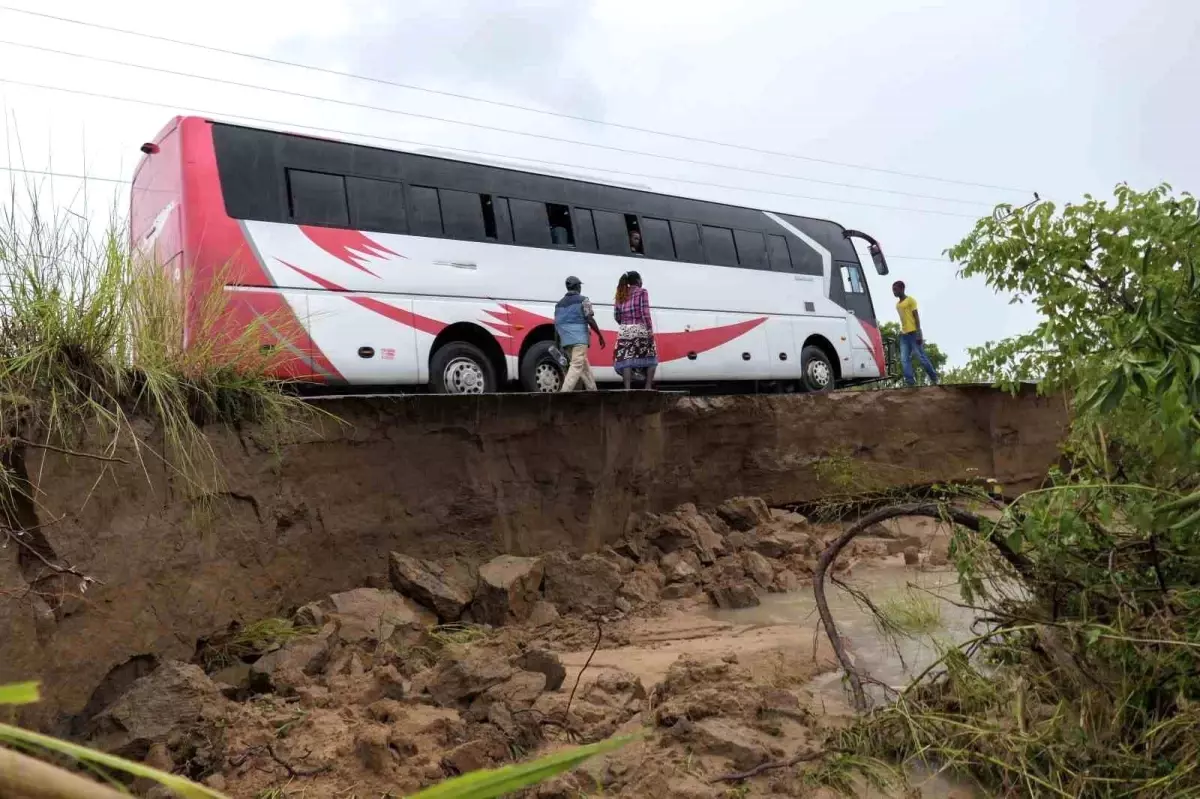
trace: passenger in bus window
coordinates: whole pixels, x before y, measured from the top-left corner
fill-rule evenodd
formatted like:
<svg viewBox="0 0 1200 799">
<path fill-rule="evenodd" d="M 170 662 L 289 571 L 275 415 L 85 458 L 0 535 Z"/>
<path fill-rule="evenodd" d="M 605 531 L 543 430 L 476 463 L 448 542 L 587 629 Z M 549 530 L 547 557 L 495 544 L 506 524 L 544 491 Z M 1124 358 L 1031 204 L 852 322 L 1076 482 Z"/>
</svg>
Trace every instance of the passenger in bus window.
<svg viewBox="0 0 1200 799">
<path fill-rule="evenodd" d="M 569 366 L 560 391 L 568 392 L 574 390 L 578 382 L 582 382 L 586 390 L 593 391 L 598 388 L 588 360 L 589 329 L 596 333 L 601 349 L 606 348 L 606 341 L 594 318 L 593 309 L 589 299 L 581 294 L 582 285 L 579 278 L 570 275 L 565 282 L 567 292 L 555 307 L 555 334 L 559 346 L 567 350 Z"/>
<path fill-rule="evenodd" d="M 630 247 L 632 253 L 636 255 L 643 255 L 644 249 L 641 234 L 639 230 L 635 229 L 630 231 L 629 235 Z"/>
<path fill-rule="evenodd" d="M 614 312 L 619 328 L 614 353 L 614 368 L 623 378 L 625 390 L 631 389 L 634 369 L 644 369 L 646 377 L 645 389 L 652 389 L 655 372 L 658 364 L 648 293 L 642 284 L 642 280 L 638 272 L 630 271 L 620 277 L 615 297 Z"/>
</svg>

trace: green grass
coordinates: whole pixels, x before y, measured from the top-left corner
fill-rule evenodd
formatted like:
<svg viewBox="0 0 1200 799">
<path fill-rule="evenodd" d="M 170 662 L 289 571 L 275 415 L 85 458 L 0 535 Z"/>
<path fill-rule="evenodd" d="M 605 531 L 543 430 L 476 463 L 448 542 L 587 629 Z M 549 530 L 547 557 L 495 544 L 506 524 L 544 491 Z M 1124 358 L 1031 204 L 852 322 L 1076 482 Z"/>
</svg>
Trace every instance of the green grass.
<svg viewBox="0 0 1200 799">
<path fill-rule="evenodd" d="M 317 633 L 315 628 L 294 625 L 292 621 L 278 618 L 269 618 L 255 622 L 226 635 L 215 636 L 205 644 L 198 657 L 206 671 L 213 672 L 234 664 L 248 657 L 266 652 L 294 638 Z"/>
<path fill-rule="evenodd" d="M 933 632 L 942 627 L 942 605 L 936 597 L 913 586 L 907 586 L 902 593 L 891 596 L 880 604 L 880 612 L 887 620 L 889 627 L 909 635 L 919 635 Z"/>
</svg>

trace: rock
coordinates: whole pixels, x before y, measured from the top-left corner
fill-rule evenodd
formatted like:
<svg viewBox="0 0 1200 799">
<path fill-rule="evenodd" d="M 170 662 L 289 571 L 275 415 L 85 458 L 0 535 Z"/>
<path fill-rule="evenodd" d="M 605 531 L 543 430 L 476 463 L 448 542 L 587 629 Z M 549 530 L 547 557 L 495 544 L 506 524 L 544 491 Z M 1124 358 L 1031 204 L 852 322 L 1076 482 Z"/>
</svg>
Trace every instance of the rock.
<svg viewBox="0 0 1200 799">
<path fill-rule="evenodd" d="M 751 583 L 744 581 L 709 587 L 708 592 L 709 597 L 716 606 L 723 609 L 735 609 L 759 606 L 760 602 L 759 596 Z"/>
<path fill-rule="evenodd" d="M 426 679 L 426 689 L 436 702 L 444 706 L 449 706 L 472 699 L 492 687 L 508 680 L 514 673 L 512 666 L 492 652 L 480 650 L 469 652 L 460 657 L 443 659 L 437 663 Z"/>
<path fill-rule="evenodd" d="M 774 526 L 759 528 L 753 539 L 748 545 L 752 549 L 765 557 L 775 559 L 794 554 L 802 555 L 815 553 L 818 549 L 816 543 L 811 535 L 803 531 Z"/>
<path fill-rule="evenodd" d="M 250 687 L 251 665 L 244 663 L 236 663 L 214 673 L 209 676 L 227 698 L 234 698 Z"/>
<path fill-rule="evenodd" d="M 515 659 L 514 663 L 516 667 L 525 671 L 540 673 L 546 675 L 545 691 L 557 691 L 562 685 L 566 676 L 566 671 L 558 655 L 549 651 L 538 648 L 532 648 L 527 650 Z"/>
<path fill-rule="evenodd" d="M 591 704 L 635 712 L 641 709 L 641 705 L 649 696 L 639 677 L 623 670 L 605 670 L 594 681 L 581 691 L 580 697 Z"/>
<path fill-rule="evenodd" d="M 376 694 L 384 699 L 400 700 L 406 697 L 410 688 L 410 684 L 394 665 L 385 665 L 375 669 L 372 673 L 375 681 Z"/>
<path fill-rule="evenodd" d="M 778 591 L 785 593 L 795 591 L 800 588 L 800 581 L 797 575 L 789 569 L 784 569 L 775 574 L 775 586 Z"/>
<path fill-rule="evenodd" d="M 540 672 L 518 671 L 506 681 L 490 688 L 476 699 L 476 705 L 488 705 L 499 702 L 511 709 L 526 709 L 531 708 L 544 691 L 548 683 L 546 675 Z"/>
<path fill-rule="evenodd" d="M 896 543 L 884 540 L 874 539 L 860 537 L 853 542 L 852 549 L 853 555 L 863 558 L 880 559 L 887 557 L 889 554 L 889 543 Z"/>
<path fill-rule="evenodd" d="M 614 610 L 617 593 L 623 581 L 619 569 L 607 559 L 595 554 L 586 554 L 576 560 L 562 553 L 553 553 L 545 557 L 545 597 L 561 610 L 574 613 L 609 613 Z"/>
<path fill-rule="evenodd" d="M 451 774 L 458 775 L 489 768 L 509 757 L 508 746 L 497 738 L 483 738 L 470 741 L 454 748 L 442 758 L 443 768 Z"/>
<path fill-rule="evenodd" d="M 613 547 L 607 547 L 599 554 L 612 562 L 616 566 L 622 575 L 628 575 L 636 569 L 637 563 L 633 560 L 619 553 Z"/>
<path fill-rule="evenodd" d="M 726 547 L 729 552 L 739 552 L 747 548 L 750 544 L 753 537 L 745 532 L 735 531 L 727 535 L 725 538 Z"/>
<path fill-rule="evenodd" d="M 626 577 L 619 589 L 618 594 L 632 603 L 635 607 L 652 603 L 658 600 L 664 578 L 660 570 L 656 568 L 641 568 Z"/>
<path fill-rule="evenodd" d="M 94 717 L 89 724 L 86 735 L 88 745 L 116 755 L 142 761 L 155 743 L 166 743 L 171 736 L 188 734 L 205 714 L 220 710 L 225 700 L 217 686 L 208 678 L 199 666 L 175 661 L 165 661 L 155 670 L 133 682 L 129 689 Z"/>
<path fill-rule="evenodd" d="M 728 758 L 734 770 L 741 771 L 753 768 L 771 759 L 771 753 L 756 741 L 750 731 L 719 718 L 709 718 L 696 723 L 688 734 L 692 747 L 698 752 Z"/>
<path fill-rule="evenodd" d="M 903 554 L 905 565 L 910 566 L 918 565 L 920 561 L 920 557 L 919 550 L 915 547 L 910 546 L 903 550 Z"/>
<path fill-rule="evenodd" d="M 675 600 L 687 598 L 697 595 L 700 591 L 699 586 L 693 582 L 682 582 L 672 584 L 664 588 L 660 597 L 665 600 Z"/>
<path fill-rule="evenodd" d="M 400 553 L 392 552 L 389 558 L 389 582 L 395 590 L 435 612 L 442 623 L 457 622 L 472 599 L 470 592 L 462 586 L 439 565 L 430 561 L 420 560 Z"/>
<path fill-rule="evenodd" d="M 483 565 L 479 571 L 479 582 L 472 606 L 472 614 L 477 622 L 499 626 L 528 619 L 539 596 L 544 576 L 544 567 L 542 559 L 502 555 Z"/>
<path fill-rule="evenodd" d="M 264 655 L 250 666 L 248 683 L 251 690 L 261 692 L 294 693 L 295 689 L 305 681 L 303 677 L 317 675 L 326 667 L 338 639 L 335 633 L 336 625 L 328 623 L 318 634 L 297 637 L 287 641 L 278 649 Z"/>
<path fill-rule="evenodd" d="M 633 611 L 633 605 L 629 600 L 622 596 L 618 595 L 614 602 L 615 609 L 622 614 L 627 614 Z"/>
<path fill-rule="evenodd" d="M 326 610 L 321 607 L 320 603 L 313 602 L 302 606 L 296 613 L 294 617 L 294 622 L 296 626 L 320 629 L 325 625 L 328 620 Z"/>
<path fill-rule="evenodd" d="M 771 513 L 763 500 L 759 498 L 738 497 L 729 500 L 718 507 L 716 511 L 719 517 L 729 525 L 733 530 L 745 532 L 771 520 Z"/>
<path fill-rule="evenodd" d="M 746 572 L 762 589 L 769 589 L 774 581 L 774 570 L 771 564 L 763 555 L 753 551 L 742 552 L 743 564 Z"/>
<path fill-rule="evenodd" d="M 809 520 L 801 514 L 783 509 L 771 508 L 769 512 L 774 523 L 783 524 L 791 527 L 806 528 L 810 526 Z"/>
<path fill-rule="evenodd" d="M 546 626 L 553 623 L 559 619 L 559 614 L 556 607 L 551 603 L 539 600 L 531 608 L 527 622 L 531 627 L 539 627 Z"/>
<path fill-rule="evenodd" d="M 396 761 L 396 756 L 389 745 L 390 729 L 382 724 L 375 724 L 363 728 L 358 733 L 355 739 L 355 753 L 366 768 L 376 774 L 385 775 L 391 772 Z"/>
<path fill-rule="evenodd" d="M 367 716 L 380 723 L 391 724 L 401 720 L 405 717 L 404 706 L 398 700 L 382 699 L 370 704 L 366 709 Z"/>
<path fill-rule="evenodd" d="M 922 545 L 921 539 L 913 536 L 903 536 L 884 539 L 880 539 L 885 542 L 887 556 L 891 556 L 903 553 L 906 548 L 913 547 L 920 549 Z"/>
<path fill-rule="evenodd" d="M 227 781 L 224 776 L 218 773 L 210 775 L 203 780 L 203 784 L 214 791 L 220 793 L 224 793 L 227 788 Z"/>
<path fill-rule="evenodd" d="M 698 576 L 698 560 L 695 566 L 685 557 L 685 553 L 677 551 L 664 555 L 659 564 L 668 583 L 672 583 L 693 580 Z M 696 557 L 694 553 L 686 552 L 694 558 Z"/>
<path fill-rule="evenodd" d="M 709 564 L 726 552 L 724 537 L 714 530 L 708 518 L 699 512 L 694 504 L 687 503 L 668 514 L 650 517 L 649 523 L 643 525 L 643 534 L 647 544 L 667 554 L 679 551 L 695 552 L 700 564 Z"/>
<path fill-rule="evenodd" d="M 398 635 L 403 638 L 415 639 L 428 628 L 437 624 L 437 617 L 427 609 L 397 592 L 372 588 L 360 588 L 329 596 L 330 618 L 339 622 L 338 636 L 343 640 L 350 643 L 366 641 L 386 642 Z"/>
</svg>

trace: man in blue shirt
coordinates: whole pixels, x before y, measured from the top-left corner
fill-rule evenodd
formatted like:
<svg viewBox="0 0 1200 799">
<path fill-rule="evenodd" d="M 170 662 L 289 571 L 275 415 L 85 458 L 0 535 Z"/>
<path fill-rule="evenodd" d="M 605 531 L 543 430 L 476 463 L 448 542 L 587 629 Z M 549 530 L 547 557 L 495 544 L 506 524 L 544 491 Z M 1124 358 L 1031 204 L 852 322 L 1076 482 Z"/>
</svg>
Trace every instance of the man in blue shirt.
<svg viewBox="0 0 1200 799">
<path fill-rule="evenodd" d="M 589 329 L 597 335 L 601 350 L 606 347 L 605 339 L 595 320 L 590 300 L 581 294 L 582 285 L 579 278 L 572 276 L 565 280 L 567 292 L 555 307 L 555 330 L 557 343 L 569 357 L 570 364 L 561 388 L 564 392 L 574 390 L 577 383 L 582 382 L 586 390 L 596 390 L 597 386 L 587 358 L 590 337 Z"/>
</svg>

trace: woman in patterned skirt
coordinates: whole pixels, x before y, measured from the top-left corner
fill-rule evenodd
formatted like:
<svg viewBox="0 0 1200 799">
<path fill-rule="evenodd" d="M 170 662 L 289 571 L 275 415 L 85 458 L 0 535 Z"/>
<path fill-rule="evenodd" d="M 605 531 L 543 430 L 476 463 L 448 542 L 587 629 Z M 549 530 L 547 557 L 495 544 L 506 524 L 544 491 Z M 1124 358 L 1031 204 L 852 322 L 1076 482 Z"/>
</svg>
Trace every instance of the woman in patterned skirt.
<svg viewBox="0 0 1200 799">
<path fill-rule="evenodd" d="M 640 275 L 635 271 L 630 271 L 621 276 L 617 287 L 614 305 L 615 317 L 619 327 L 617 340 L 614 352 L 614 368 L 623 378 L 626 391 L 632 387 L 633 370 L 644 369 L 646 376 L 646 390 L 652 389 L 655 372 L 658 364 L 648 293 L 643 287 Z"/>
</svg>

